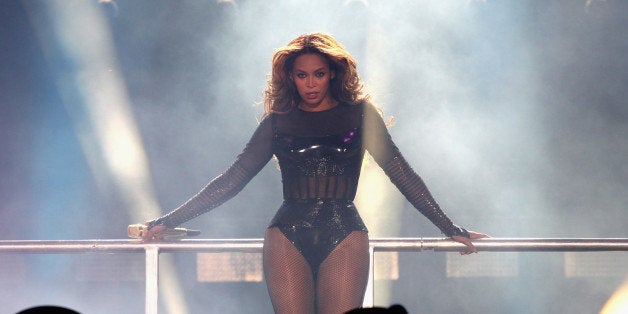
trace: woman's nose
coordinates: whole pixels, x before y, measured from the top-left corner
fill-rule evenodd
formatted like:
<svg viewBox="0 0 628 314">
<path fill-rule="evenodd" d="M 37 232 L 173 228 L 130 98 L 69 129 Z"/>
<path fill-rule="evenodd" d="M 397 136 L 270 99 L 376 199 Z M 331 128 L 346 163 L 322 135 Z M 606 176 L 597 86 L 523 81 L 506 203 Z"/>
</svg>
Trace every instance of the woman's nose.
<svg viewBox="0 0 628 314">
<path fill-rule="evenodd" d="M 314 87 L 315 85 L 314 79 L 310 76 L 308 76 L 308 78 L 306 80 L 306 86 L 309 87 Z"/>
</svg>

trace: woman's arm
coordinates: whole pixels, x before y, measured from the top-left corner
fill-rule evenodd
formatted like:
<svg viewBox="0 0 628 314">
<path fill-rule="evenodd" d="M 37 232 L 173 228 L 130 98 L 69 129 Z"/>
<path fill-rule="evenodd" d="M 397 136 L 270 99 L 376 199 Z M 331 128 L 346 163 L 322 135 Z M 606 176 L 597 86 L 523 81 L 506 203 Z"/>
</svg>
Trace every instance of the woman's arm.
<svg viewBox="0 0 628 314">
<path fill-rule="evenodd" d="M 457 236 L 468 238 L 470 237 L 469 233 L 463 228 L 456 226 L 452 222 L 442 210 L 429 191 L 426 185 L 419 175 L 412 169 L 392 140 L 390 135 L 382 118 L 375 108 L 369 104 L 365 104 L 364 113 L 364 139 L 366 147 L 368 151 L 403 195 L 407 198 L 409 202 L 435 225 L 448 237 Z"/>
<path fill-rule="evenodd" d="M 234 163 L 224 172 L 212 180 L 195 195 L 173 211 L 157 219 L 151 221 L 147 223 L 150 234 L 150 229 L 155 226 L 163 226 L 169 228 L 173 228 L 210 210 L 222 204 L 240 192 L 246 185 L 264 166 L 272 156 L 272 142 L 273 132 L 271 122 L 271 116 L 267 116 L 259 125 L 241 154 L 239 154 Z"/>
</svg>

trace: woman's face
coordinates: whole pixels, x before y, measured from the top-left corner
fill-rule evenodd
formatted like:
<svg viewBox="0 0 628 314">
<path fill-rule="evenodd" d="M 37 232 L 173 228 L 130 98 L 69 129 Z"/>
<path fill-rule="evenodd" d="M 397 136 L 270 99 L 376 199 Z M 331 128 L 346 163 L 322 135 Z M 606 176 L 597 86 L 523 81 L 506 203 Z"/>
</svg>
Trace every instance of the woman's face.
<svg viewBox="0 0 628 314">
<path fill-rule="evenodd" d="M 325 58 L 317 54 L 308 53 L 301 55 L 295 59 L 294 66 L 291 75 L 293 81 L 301 98 L 299 105 L 300 108 L 307 111 L 320 111 L 332 108 L 338 104 L 329 91 L 330 81 L 335 74 L 331 71 Z"/>
</svg>

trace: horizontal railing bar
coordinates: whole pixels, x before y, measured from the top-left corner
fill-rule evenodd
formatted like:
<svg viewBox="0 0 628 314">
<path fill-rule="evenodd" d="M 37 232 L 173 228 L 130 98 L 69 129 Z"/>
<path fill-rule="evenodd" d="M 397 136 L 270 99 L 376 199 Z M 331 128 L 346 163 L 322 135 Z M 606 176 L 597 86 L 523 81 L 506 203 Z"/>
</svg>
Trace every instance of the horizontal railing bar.
<svg viewBox="0 0 628 314">
<path fill-rule="evenodd" d="M 34 240 L 28 241 L 16 240 L 0 241 L 0 253 L 48 253 L 52 254 L 57 253 L 117 252 L 144 253 L 147 248 L 157 248 L 161 252 L 186 252 L 208 251 L 215 252 L 228 251 L 232 252 L 236 251 L 241 252 L 261 252 L 263 241 L 262 239 L 187 239 L 168 241 L 141 243 L 141 241 L 132 239 L 126 240 L 115 239 L 111 240 Z"/>
<path fill-rule="evenodd" d="M 474 246 L 480 251 L 509 252 L 557 252 L 598 251 L 628 251 L 628 238 L 486 238 L 473 240 Z M 371 245 L 378 251 L 424 251 L 428 250 L 439 251 L 459 251 L 465 248 L 463 244 L 448 239 L 436 238 L 380 238 L 371 240 Z"/>
<path fill-rule="evenodd" d="M 119 252 L 144 253 L 146 249 L 155 248 L 162 252 L 261 252 L 263 239 L 186 239 L 171 241 L 143 243 L 138 240 L 130 239 L 112 239 L 109 240 L 0 240 L 0 253 L 36 253 L 43 254 L 100 252 L 104 253 Z M 479 251 L 526 252 L 605 251 L 628 251 L 628 238 L 485 238 L 472 241 Z M 374 238 L 369 242 L 375 251 L 396 251 L 407 252 L 431 250 L 436 251 L 458 251 L 465 248 L 463 244 L 444 238 Z"/>
</svg>

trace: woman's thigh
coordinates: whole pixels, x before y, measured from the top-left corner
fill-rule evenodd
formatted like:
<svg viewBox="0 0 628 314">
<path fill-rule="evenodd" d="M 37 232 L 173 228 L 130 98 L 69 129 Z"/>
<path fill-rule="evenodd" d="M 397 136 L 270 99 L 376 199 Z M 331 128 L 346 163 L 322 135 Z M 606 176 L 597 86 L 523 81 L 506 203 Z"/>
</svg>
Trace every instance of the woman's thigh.
<svg viewBox="0 0 628 314">
<path fill-rule="evenodd" d="M 264 241 L 263 254 L 264 274 L 269 294 L 276 314 L 285 313 L 314 313 L 315 284 L 310 266 L 302 255 L 277 227 L 267 229 Z"/>
<path fill-rule="evenodd" d="M 329 255 L 323 262 L 320 267 L 317 280 L 317 306 L 319 313 L 342 313 L 361 306 L 365 292 L 368 279 L 369 267 L 369 243 L 368 234 L 363 231 L 354 231 L 341 242 Z"/>
</svg>

